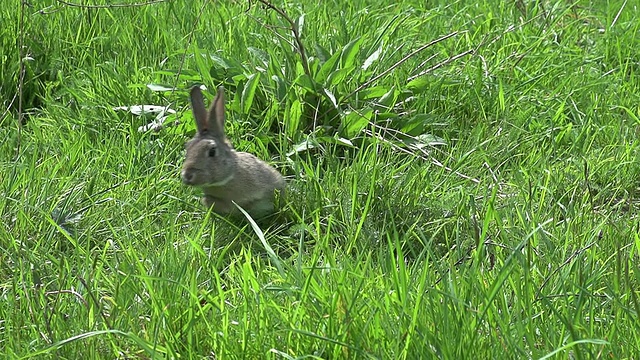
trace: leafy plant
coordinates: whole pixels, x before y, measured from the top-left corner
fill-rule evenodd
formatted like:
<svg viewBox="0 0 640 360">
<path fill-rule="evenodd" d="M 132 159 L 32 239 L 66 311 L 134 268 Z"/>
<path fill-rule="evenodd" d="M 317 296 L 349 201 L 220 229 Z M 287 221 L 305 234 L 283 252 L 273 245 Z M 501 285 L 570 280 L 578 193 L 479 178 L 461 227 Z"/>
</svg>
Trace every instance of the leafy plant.
<svg viewBox="0 0 640 360">
<path fill-rule="evenodd" d="M 375 38 L 359 36 L 330 50 L 317 43 L 313 43 L 313 52 L 308 51 L 303 40 L 305 15 L 298 16 L 295 21 L 282 9 L 267 1 L 257 2 L 277 15 L 275 19 L 266 15 L 265 26 L 270 29 L 273 37 L 268 41 L 279 45 L 271 48 L 247 47 L 249 58 L 244 62 L 196 46 L 192 47 L 195 62 L 203 77 L 195 80 L 191 73 L 174 72 L 179 81 L 189 83 L 200 82 L 225 85 L 234 95 L 230 110 L 256 119 L 265 117 L 271 130 L 284 133 L 290 141 L 306 143 L 308 135 L 313 135 L 317 142 L 339 144 L 350 146 L 370 136 L 371 128 L 380 127 L 387 129 L 379 133 L 385 135 L 391 130 L 398 145 L 413 148 L 407 145 L 434 146 L 445 144 L 445 140 L 430 133 L 429 121 L 433 119 L 429 114 L 407 111 L 406 104 L 428 91 L 428 75 L 430 71 L 470 53 L 469 50 L 419 73 L 403 84 L 386 84 L 377 82 L 411 58 L 452 37 L 458 33 L 449 34 L 420 47 L 396 62 L 392 67 L 384 70 L 376 66 L 380 59 L 393 57 L 396 52 L 390 32 L 407 19 L 402 16 L 396 16 L 384 23 Z M 266 22 L 279 20 L 282 24 L 270 25 Z M 418 69 L 426 66 L 424 61 Z"/>
</svg>

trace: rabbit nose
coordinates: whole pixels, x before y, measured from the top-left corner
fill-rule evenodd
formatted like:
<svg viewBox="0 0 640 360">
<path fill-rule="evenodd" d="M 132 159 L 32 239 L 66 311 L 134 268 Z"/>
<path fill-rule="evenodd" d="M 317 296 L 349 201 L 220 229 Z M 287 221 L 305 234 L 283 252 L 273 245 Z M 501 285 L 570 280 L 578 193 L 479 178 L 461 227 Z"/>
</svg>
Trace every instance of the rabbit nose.
<svg viewBox="0 0 640 360">
<path fill-rule="evenodd" d="M 194 176 L 193 172 L 187 170 L 183 170 L 181 174 L 182 179 L 183 183 L 188 184 L 192 183 Z"/>
</svg>

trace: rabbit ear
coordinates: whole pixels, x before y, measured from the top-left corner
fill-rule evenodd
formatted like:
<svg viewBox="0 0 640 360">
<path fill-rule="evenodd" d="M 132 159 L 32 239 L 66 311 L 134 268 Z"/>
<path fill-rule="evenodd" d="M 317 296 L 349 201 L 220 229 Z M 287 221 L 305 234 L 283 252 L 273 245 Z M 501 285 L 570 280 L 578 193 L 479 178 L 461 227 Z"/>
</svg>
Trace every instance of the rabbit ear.
<svg viewBox="0 0 640 360">
<path fill-rule="evenodd" d="M 218 90 L 217 94 L 209 110 L 209 118 L 208 122 L 211 129 L 213 135 L 221 138 L 225 138 L 224 128 L 225 116 L 225 104 L 224 87 L 220 86 Z"/>
<path fill-rule="evenodd" d="M 199 86 L 195 86 L 191 89 L 190 96 L 192 109 L 198 132 L 201 133 L 207 132 L 209 130 L 208 117 L 204 102 L 203 96 L 201 90 Z"/>
</svg>

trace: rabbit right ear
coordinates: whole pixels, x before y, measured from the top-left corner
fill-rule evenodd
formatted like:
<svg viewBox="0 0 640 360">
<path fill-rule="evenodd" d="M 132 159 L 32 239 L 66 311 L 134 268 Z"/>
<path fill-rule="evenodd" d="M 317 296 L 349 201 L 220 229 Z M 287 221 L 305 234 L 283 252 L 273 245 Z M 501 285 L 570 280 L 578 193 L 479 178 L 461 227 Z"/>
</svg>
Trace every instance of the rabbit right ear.
<svg viewBox="0 0 640 360">
<path fill-rule="evenodd" d="M 225 101 L 224 86 L 219 86 L 217 94 L 209 110 L 209 118 L 208 123 L 214 136 L 224 139 L 225 137 L 224 129 L 225 115 Z"/>
<path fill-rule="evenodd" d="M 193 86 L 190 92 L 190 97 L 193 115 L 196 123 L 197 129 L 199 133 L 204 133 L 209 130 L 208 115 L 204 102 L 203 96 L 201 90 L 199 86 Z"/>
</svg>

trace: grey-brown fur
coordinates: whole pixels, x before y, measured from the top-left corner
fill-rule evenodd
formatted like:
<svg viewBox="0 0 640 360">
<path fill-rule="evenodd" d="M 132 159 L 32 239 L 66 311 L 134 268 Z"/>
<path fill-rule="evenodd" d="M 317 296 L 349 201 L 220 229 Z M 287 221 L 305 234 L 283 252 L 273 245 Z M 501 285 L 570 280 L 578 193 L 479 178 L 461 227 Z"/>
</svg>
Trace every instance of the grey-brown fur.
<svg viewBox="0 0 640 360">
<path fill-rule="evenodd" d="M 277 192 L 280 199 L 284 196 L 285 182 L 282 176 L 276 169 L 249 153 L 235 151 L 225 135 L 224 128 L 225 115 L 224 110 L 224 87 L 219 87 L 218 92 L 209 110 L 206 110 L 200 88 L 196 86 L 191 89 L 191 104 L 197 128 L 197 135 L 186 144 L 187 155 L 181 173 L 183 184 L 200 187 L 204 190 L 203 204 L 208 207 L 213 207 L 213 211 L 222 215 L 235 214 L 238 210 L 232 202 L 233 201 L 247 211 L 253 218 L 259 218 L 274 212 Z"/>
</svg>

